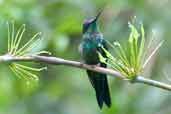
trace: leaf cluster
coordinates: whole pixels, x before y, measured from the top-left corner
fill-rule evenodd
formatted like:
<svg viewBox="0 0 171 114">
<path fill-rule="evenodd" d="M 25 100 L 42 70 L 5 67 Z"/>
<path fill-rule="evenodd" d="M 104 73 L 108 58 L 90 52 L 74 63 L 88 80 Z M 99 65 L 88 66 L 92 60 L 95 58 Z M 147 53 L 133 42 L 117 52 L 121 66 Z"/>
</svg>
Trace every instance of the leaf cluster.
<svg viewBox="0 0 171 114">
<path fill-rule="evenodd" d="M 129 35 L 128 42 L 127 40 L 126 45 L 123 45 L 118 42 L 114 42 L 112 45 L 111 43 L 107 41 L 107 43 L 111 46 L 115 53 L 115 55 L 113 55 L 108 51 L 102 47 L 107 56 L 108 61 L 106 61 L 106 57 L 105 59 L 99 52 L 99 57 L 101 61 L 107 64 L 115 70 L 119 72 L 124 76 L 132 80 L 141 73 L 143 72 L 143 70 L 152 57 L 163 43 L 163 41 L 160 42 L 155 48 L 150 55 L 147 55 L 148 49 L 146 45 L 147 44 L 148 44 L 146 40 L 145 39 L 145 33 L 144 28 L 142 23 L 140 27 L 140 33 L 138 30 L 133 24 L 129 23 L 129 27 L 131 31 Z M 151 45 L 150 43 L 149 45 Z"/>
</svg>

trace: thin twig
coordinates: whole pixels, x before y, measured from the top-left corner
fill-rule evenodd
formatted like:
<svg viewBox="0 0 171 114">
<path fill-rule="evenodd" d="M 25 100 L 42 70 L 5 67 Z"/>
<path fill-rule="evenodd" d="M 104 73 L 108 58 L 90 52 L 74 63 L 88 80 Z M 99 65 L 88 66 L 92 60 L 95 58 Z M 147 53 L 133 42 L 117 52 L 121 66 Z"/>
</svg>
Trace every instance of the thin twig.
<svg viewBox="0 0 171 114">
<path fill-rule="evenodd" d="M 157 81 L 149 79 L 147 79 L 141 76 L 138 76 L 136 79 L 136 83 L 142 83 L 156 87 L 166 90 L 171 91 L 171 85 L 167 84 Z"/>
<path fill-rule="evenodd" d="M 1 56 L 0 57 L 0 63 L 5 62 L 5 63 L 8 62 L 24 62 L 22 61 L 27 62 L 40 62 L 48 64 L 57 65 L 64 65 L 78 68 L 82 69 L 86 69 L 102 73 L 108 74 L 110 76 L 116 77 L 122 79 L 122 80 L 126 80 L 131 81 L 128 79 L 120 73 L 114 70 L 109 68 L 105 68 L 96 66 L 89 65 L 79 62 L 75 61 L 67 60 L 60 58 L 56 57 L 42 56 L 35 56 L 31 55 L 33 56 L 18 57 L 14 57 L 8 54 L 5 55 Z M 170 91 L 171 91 L 171 85 L 167 84 L 157 81 L 150 79 L 145 78 L 141 76 L 137 76 L 135 80 L 132 82 L 137 83 L 141 83 L 149 85 L 155 87 Z"/>
</svg>

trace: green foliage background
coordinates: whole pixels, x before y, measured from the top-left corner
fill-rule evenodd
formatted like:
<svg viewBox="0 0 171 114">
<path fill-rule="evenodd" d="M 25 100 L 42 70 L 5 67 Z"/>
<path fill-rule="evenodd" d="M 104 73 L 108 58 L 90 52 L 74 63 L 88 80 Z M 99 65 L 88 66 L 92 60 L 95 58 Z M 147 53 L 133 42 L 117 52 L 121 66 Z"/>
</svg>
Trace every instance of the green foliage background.
<svg viewBox="0 0 171 114">
<path fill-rule="evenodd" d="M 167 0 L 89 0 L 0 0 L 0 53 L 5 54 L 7 47 L 7 21 L 15 20 L 17 28 L 22 24 L 26 24 L 27 30 L 23 42 L 28 40 L 28 38 L 37 32 L 41 32 L 43 33 L 42 37 L 43 39 L 38 48 L 50 51 L 53 55 L 67 59 L 82 61 L 78 52 L 78 46 L 81 39 L 81 34 L 82 24 L 85 18 L 94 17 L 100 9 L 105 8 L 99 22 L 100 23 L 100 27 L 106 39 L 112 42 L 117 40 L 121 42 L 126 42 L 130 31 L 128 28 L 128 21 L 134 20 L 135 15 L 138 22 L 143 22 L 147 40 L 153 37 L 155 39 L 152 43 L 154 47 L 161 40 L 165 40 L 164 44 L 157 55 L 153 57 L 152 61 L 147 67 L 143 76 L 168 83 L 171 83 L 169 80 L 171 64 L 171 54 L 169 50 L 171 49 L 171 15 L 170 11 L 171 5 L 171 1 Z M 0 64 L 0 114 L 81 114 L 97 114 L 101 113 L 108 114 L 167 114 L 171 112 L 170 105 L 171 107 L 171 96 L 169 92 L 159 89 L 140 84 L 132 84 L 113 78 L 109 78 L 110 82 L 112 101 L 112 107 L 109 109 L 104 107 L 102 111 L 98 108 L 95 97 L 95 94 L 89 82 L 84 70 L 63 66 L 52 66 L 48 65 L 48 70 L 40 73 L 40 81 L 37 83 L 32 83 L 28 84 L 25 80 L 19 79 L 11 72 L 7 66 Z"/>
</svg>

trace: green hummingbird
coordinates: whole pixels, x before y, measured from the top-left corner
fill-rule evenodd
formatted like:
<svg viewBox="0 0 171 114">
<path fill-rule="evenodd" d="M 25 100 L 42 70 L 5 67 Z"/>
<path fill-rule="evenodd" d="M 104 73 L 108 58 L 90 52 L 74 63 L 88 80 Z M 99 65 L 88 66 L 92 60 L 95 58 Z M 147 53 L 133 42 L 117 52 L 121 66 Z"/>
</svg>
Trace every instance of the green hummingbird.
<svg viewBox="0 0 171 114">
<path fill-rule="evenodd" d="M 98 26 L 97 21 L 101 13 L 101 12 L 94 18 L 86 20 L 83 24 L 83 30 L 82 28 L 83 37 L 82 41 L 80 45 L 80 50 L 82 58 L 84 62 L 84 63 L 92 65 L 98 65 L 105 68 L 108 66 L 104 63 L 100 62 L 98 54 L 99 51 L 103 57 L 106 57 L 105 53 L 102 48 L 102 47 L 106 49 L 106 50 L 108 49 L 107 46 L 106 42 L 103 37 L 102 33 L 100 31 Z M 111 101 L 109 89 L 108 85 L 107 76 L 106 74 L 96 72 L 88 70 L 87 69 L 87 73 L 90 81 L 94 89 L 96 94 L 96 98 L 100 109 L 103 107 L 103 103 L 105 103 L 109 108 L 111 105 Z"/>
</svg>

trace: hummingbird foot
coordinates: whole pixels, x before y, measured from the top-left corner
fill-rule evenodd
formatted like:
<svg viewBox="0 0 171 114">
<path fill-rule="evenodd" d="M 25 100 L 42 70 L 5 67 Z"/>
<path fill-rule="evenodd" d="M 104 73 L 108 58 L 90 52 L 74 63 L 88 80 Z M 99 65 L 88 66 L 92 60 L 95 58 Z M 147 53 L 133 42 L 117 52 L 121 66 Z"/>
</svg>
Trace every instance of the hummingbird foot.
<svg viewBox="0 0 171 114">
<path fill-rule="evenodd" d="M 99 67 L 100 67 L 100 63 L 99 63 L 95 65 L 91 65 L 91 68 L 94 68 L 98 66 Z"/>
</svg>

